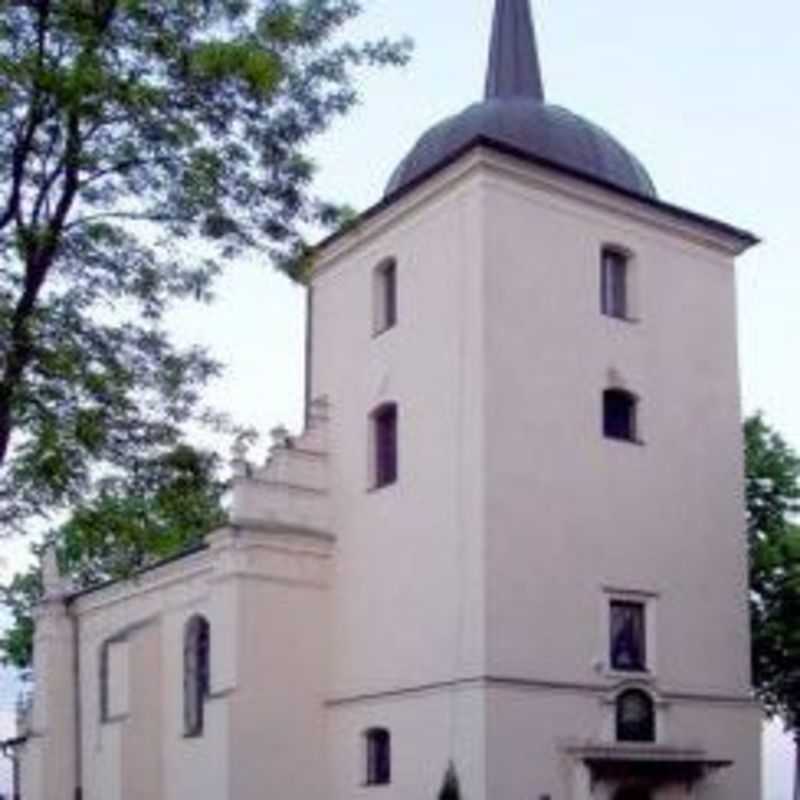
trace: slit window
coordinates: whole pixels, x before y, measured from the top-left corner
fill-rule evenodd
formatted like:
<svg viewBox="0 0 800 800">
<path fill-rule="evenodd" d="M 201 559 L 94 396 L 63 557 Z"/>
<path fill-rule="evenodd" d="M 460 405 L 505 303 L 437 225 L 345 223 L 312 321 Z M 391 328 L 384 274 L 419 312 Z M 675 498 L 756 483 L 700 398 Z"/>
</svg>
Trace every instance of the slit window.
<svg viewBox="0 0 800 800">
<path fill-rule="evenodd" d="M 382 333 L 395 326 L 397 322 L 397 263 L 395 259 L 388 259 L 375 268 L 373 281 L 374 303 L 374 331 L 375 335 Z"/>
<path fill-rule="evenodd" d="M 628 289 L 629 267 L 629 258 L 622 251 L 607 248 L 602 251 L 601 264 L 601 308 L 604 315 L 620 319 L 629 319 L 629 293 Z"/>
<path fill-rule="evenodd" d="M 187 622 L 184 634 L 184 735 L 188 737 L 202 736 L 204 728 L 204 718 L 205 704 L 210 692 L 210 625 L 203 616 L 194 616 Z"/>
<path fill-rule="evenodd" d="M 603 429 L 605 437 L 620 440 L 637 441 L 637 398 L 629 392 L 616 389 L 605 390 L 603 397 Z"/>
<path fill-rule="evenodd" d="M 365 746 L 366 771 L 365 778 L 366 785 L 385 785 L 391 783 L 391 734 L 386 728 L 371 728 L 364 734 Z"/>
<path fill-rule="evenodd" d="M 373 485 L 375 489 L 396 483 L 398 475 L 398 413 L 396 404 L 386 404 L 381 406 L 372 413 Z"/>
<path fill-rule="evenodd" d="M 639 672 L 647 671 L 646 607 L 642 602 L 612 601 L 610 607 L 610 660 L 611 668 L 618 671 Z"/>
<path fill-rule="evenodd" d="M 655 705 L 652 699 L 644 690 L 633 689 L 624 692 L 617 697 L 616 708 L 616 739 L 621 742 L 655 742 L 656 737 Z"/>
</svg>

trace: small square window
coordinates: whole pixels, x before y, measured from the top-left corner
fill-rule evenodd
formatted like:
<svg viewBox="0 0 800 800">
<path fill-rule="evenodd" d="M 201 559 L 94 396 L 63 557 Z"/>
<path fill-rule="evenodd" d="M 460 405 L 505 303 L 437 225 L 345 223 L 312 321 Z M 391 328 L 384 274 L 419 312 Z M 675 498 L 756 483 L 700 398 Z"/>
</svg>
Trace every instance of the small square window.
<svg viewBox="0 0 800 800">
<path fill-rule="evenodd" d="M 398 473 L 398 413 L 396 404 L 384 404 L 372 413 L 373 484 L 376 489 L 396 482 Z"/>
<path fill-rule="evenodd" d="M 375 335 L 382 333 L 395 326 L 397 322 L 397 265 L 395 259 L 388 259 L 380 264 L 375 270 L 373 280 L 374 306 L 374 316 L 373 327 Z"/>
<path fill-rule="evenodd" d="M 610 665 L 613 670 L 631 672 L 643 672 L 647 670 L 647 653 L 646 608 L 644 603 L 625 601 L 611 601 L 610 608 Z"/>
<path fill-rule="evenodd" d="M 628 281 L 629 267 L 629 258 L 620 251 L 608 248 L 603 250 L 601 260 L 601 308 L 604 315 L 620 319 L 627 319 L 629 315 Z"/>
</svg>

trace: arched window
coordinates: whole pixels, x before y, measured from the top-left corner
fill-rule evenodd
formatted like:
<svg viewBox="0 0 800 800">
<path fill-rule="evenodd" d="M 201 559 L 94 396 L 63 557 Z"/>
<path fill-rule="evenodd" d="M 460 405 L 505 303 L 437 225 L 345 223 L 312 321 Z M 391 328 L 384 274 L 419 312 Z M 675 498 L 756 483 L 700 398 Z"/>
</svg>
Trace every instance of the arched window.
<svg viewBox="0 0 800 800">
<path fill-rule="evenodd" d="M 637 397 L 628 391 L 617 389 L 607 389 L 603 395 L 603 427 L 604 435 L 609 438 L 634 442 L 637 441 Z"/>
<path fill-rule="evenodd" d="M 385 785 L 391 783 L 391 734 L 386 728 L 371 728 L 364 733 L 365 755 L 365 785 Z"/>
<path fill-rule="evenodd" d="M 372 412 L 371 419 L 372 483 L 374 488 L 380 488 L 396 482 L 398 473 L 398 412 L 397 405 L 393 403 L 388 403 L 380 406 Z"/>
<path fill-rule="evenodd" d="M 624 692 L 619 695 L 616 702 L 616 739 L 621 742 L 654 742 L 656 738 L 656 730 L 655 707 L 653 700 L 645 691 L 638 689 L 632 689 Z"/>
<path fill-rule="evenodd" d="M 198 615 L 193 617 L 187 622 L 184 632 L 184 735 L 189 736 L 202 736 L 204 725 L 204 706 L 210 690 L 210 625 L 204 617 Z"/>
</svg>

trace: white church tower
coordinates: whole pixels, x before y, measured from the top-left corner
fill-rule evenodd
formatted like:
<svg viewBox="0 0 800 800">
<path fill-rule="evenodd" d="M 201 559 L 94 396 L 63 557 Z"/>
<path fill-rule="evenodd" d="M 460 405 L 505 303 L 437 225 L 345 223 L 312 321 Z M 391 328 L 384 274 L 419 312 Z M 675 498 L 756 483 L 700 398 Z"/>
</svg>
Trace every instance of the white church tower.
<svg viewBox="0 0 800 800">
<path fill-rule="evenodd" d="M 428 130 L 396 170 L 383 201 L 347 232 L 322 244 L 314 271 L 311 393 L 329 398 L 338 551 L 332 605 L 336 621 L 328 709 L 334 798 L 370 797 L 354 788 L 361 782 L 387 783 L 386 800 L 431 797 L 452 759 L 466 800 L 660 800 L 693 797 L 715 800 L 759 798 L 759 710 L 751 697 L 733 259 L 755 242 L 751 235 L 662 202 L 642 165 L 604 130 L 545 100 L 528 0 L 497 0 L 484 100 Z M 390 746 L 392 774 L 377 774 Z M 358 755 L 363 744 L 379 767 Z"/>
<path fill-rule="evenodd" d="M 52 558 L 37 622 L 35 694 L 29 728 L 18 741 L 24 800 L 437 800 L 497 800 L 758 800 L 761 715 L 750 684 L 741 423 L 737 359 L 734 259 L 757 241 L 750 234 L 661 201 L 643 165 L 601 128 L 545 100 L 528 0 L 497 0 L 484 100 L 428 130 L 397 169 L 382 201 L 317 249 L 310 290 L 307 430 L 297 438 L 277 429 L 268 462 L 255 467 L 236 454 L 231 521 L 196 550 L 148 569 L 134 579 L 75 594 L 59 580 Z"/>
</svg>

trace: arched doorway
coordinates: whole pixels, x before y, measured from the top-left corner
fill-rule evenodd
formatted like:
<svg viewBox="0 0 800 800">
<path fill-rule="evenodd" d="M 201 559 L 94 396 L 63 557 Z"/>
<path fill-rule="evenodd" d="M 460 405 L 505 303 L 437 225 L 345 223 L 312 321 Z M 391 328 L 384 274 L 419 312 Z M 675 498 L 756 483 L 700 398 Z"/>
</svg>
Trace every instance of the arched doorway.
<svg viewBox="0 0 800 800">
<path fill-rule="evenodd" d="M 614 794 L 613 800 L 652 800 L 652 794 L 648 789 L 639 787 L 627 787 L 619 790 Z"/>
</svg>

